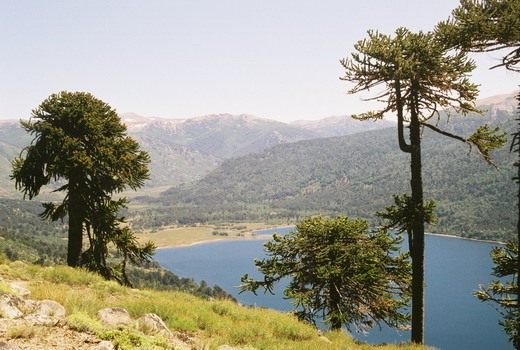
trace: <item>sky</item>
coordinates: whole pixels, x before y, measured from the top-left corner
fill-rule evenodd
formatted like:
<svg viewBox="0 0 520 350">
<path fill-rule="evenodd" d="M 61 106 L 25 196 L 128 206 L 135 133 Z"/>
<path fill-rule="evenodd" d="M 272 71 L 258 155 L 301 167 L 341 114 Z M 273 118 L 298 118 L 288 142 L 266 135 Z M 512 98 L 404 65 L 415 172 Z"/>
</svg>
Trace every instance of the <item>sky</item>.
<svg viewBox="0 0 520 350">
<path fill-rule="evenodd" d="M 359 113 L 375 107 L 361 99 L 364 95 L 346 95 L 350 85 L 338 79 L 343 73 L 339 60 L 350 55 L 355 42 L 366 37 L 367 30 L 374 29 L 390 34 L 398 27 L 405 26 L 413 30 L 431 30 L 437 22 L 448 17 L 459 0 L 367 0 L 363 1 L 331 0 L 314 1 L 300 0 L 163 0 L 134 1 L 130 0 L 61 0 L 0 0 L 0 119 L 25 119 L 50 94 L 61 91 L 87 91 L 108 103 L 120 113 L 132 112 L 145 116 L 185 118 L 217 113 L 250 114 L 287 122 L 300 119 L 318 119 L 329 116 Z M 513 92 L 520 82 L 514 74 L 501 69 L 489 71 L 488 67 L 499 61 L 500 53 L 488 53 L 477 56 L 479 66 L 472 79 L 481 85 L 481 97 Z"/>
</svg>

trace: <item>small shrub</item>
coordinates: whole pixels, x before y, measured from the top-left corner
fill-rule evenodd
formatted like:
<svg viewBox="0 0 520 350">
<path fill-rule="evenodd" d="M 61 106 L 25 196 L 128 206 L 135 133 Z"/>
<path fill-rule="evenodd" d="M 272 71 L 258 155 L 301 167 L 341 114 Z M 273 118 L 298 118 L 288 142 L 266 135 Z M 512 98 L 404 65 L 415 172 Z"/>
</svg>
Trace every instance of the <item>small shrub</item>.
<svg viewBox="0 0 520 350">
<path fill-rule="evenodd" d="M 3 252 L 0 252 L 0 264 L 5 264 L 9 262 L 9 260 Z"/>
<path fill-rule="evenodd" d="M 103 327 L 100 322 L 92 318 L 87 314 L 83 312 L 77 312 L 72 314 L 67 317 L 67 323 L 70 328 L 77 331 L 82 332 L 94 334 L 100 333 Z"/>
<path fill-rule="evenodd" d="M 213 231 L 212 234 L 214 236 L 228 236 L 229 234 L 228 232 L 220 231 Z"/>
<path fill-rule="evenodd" d="M 288 339 L 294 341 L 301 341 L 308 340 L 312 339 L 314 334 L 310 332 L 308 328 L 304 327 L 300 324 L 295 322 L 287 323 L 280 324 L 274 328 L 274 334 L 278 337 L 284 339 Z"/>
<path fill-rule="evenodd" d="M 81 269 L 64 266 L 54 266 L 43 269 L 42 273 L 45 280 L 55 283 L 63 283 L 71 285 L 90 285 L 101 281 L 101 277 L 93 273 Z"/>
<path fill-rule="evenodd" d="M 124 329 L 122 330 L 112 330 L 103 332 L 98 336 L 102 339 L 111 341 L 114 345 L 116 349 L 121 350 L 148 349 L 170 349 L 170 348 L 167 342 L 164 338 L 158 336 L 152 337 L 148 337 L 134 330 L 128 329 Z"/>
<path fill-rule="evenodd" d="M 217 315 L 222 316 L 229 315 L 231 312 L 229 306 L 221 303 L 215 303 L 211 305 L 211 307 L 212 311 L 216 313 Z"/>
<path fill-rule="evenodd" d="M 8 284 L 3 281 L 0 281 L 0 293 L 10 294 L 14 294 L 13 291 Z"/>
<path fill-rule="evenodd" d="M 7 337 L 10 339 L 17 339 L 22 338 L 26 339 L 31 338 L 35 336 L 37 332 L 35 327 L 26 325 L 19 325 L 11 327 L 7 331 Z"/>
<path fill-rule="evenodd" d="M 229 336 L 233 344 L 237 345 L 241 345 L 241 346 L 249 344 L 254 344 L 256 341 L 267 338 L 268 335 L 265 330 L 258 327 L 244 326 L 242 327 L 237 327 L 231 330 Z"/>
</svg>

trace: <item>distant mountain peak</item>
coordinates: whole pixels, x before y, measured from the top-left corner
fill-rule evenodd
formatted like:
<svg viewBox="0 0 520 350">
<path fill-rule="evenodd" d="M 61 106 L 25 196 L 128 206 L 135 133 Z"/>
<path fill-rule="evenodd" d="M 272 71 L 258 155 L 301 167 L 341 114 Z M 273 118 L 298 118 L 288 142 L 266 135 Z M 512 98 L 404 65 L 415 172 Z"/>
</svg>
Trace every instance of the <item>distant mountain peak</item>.
<svg viewBox="0 0 520 350">
<path fill-rule="evenodd" d="M 290 125 L 308 130 L 316 133 L 322 137 L 339 136 L 347 135 L 372 130 L 395 126 L 394 123 L 386 120 L 382 120 L 375 123 L 369 123 L 353 119 L 352 116 L 344 115 L 342 116 L 332 116 L 317 120 L 300 120 L 290 123 Z"/>
<path fill-rule="evenodd" d="M 186 122 L 192 122 L 196 123 L 203 122 L 224 122 L 228 123 L 239 122 L 264 123 L 287 124 L 272 119 L 261 117 L 249 114 L 239 114 L 221 113 L 216 114 L 212 114 L 194 117 L 195 118 L 186 119 Z"/>
<path fill-rule="evenodd" d="M 508 94 L 504 94 L 496 95 L 477 100 L 476 105 L 479 106 L 491 106 L 491 111 L 501 110 L 508 112 L 513 112 L 517 109 L 518 103 L 516 97 L 520 91 L 516 91 Z"/>
</svg>

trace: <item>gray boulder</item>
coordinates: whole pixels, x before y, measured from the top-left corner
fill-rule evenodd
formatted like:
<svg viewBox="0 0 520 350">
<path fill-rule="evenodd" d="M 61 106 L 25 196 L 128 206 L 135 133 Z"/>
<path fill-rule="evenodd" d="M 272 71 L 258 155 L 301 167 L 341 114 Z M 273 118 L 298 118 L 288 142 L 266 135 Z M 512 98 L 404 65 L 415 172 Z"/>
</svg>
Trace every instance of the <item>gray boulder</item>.
<svg viewBox="0 0 520 350">
<path fill-rule="evenodd" d="M 21 350 L 19 349 L 21 348 L 14 344 L 10 344 L 6 342 L 2 341 L 0 341 L 0 350 Z"/>
<path fill-rule="evenodd" d="M 158 334 L 168 338 L 172 337 L 173 335 L 162 319 L 157 315 L 153 313 L 149 313 L 144 315 L 140 318 L 137 321 L 139 329 L 144 333 L 148 335 L 156 335 Z"/>
<path fill-rule="evenodd" d="M 9 286 L 14 293 L 19 296 L 23 298 L 28 298 L 31 294 L 31 293 L 25 286 L 26 282 L 20 281 L 13 281 L 9 283 Z"/>
<path fill-rule="evenodd" d="M 38 302 L 36 308 L 34 312 L 35 313 L 41 316 L 48 317 L 53 317 L 60 318 L 65 317 L 66 311 L 64 307 L 60 304 L 55 301 L 51 300 L 43 300 Z"/>
<path fill-rule="evenodd" d="M 52 300 L 48 300 L 36 301 L 26 300 L 26 309 L 31 311 L 25 318 L 25 320 L 34 325 L 55 326 L 59 324 L 66 315 L 66 311 L 64 307 L 60 304 Z"/>
<path fill-rule="evenodd" d="M 92 350 L 114 350 L 115 348 L 111 341 L 102 341 L 101 342 L 92 348 Z"/>
<path fill-rule="evenodd" d="M 106 308 L 102 309 L 97 312 L 97 316 L 102 323 L 106 326 L 113 327 L 123 327 L 132 323 L 132 320 L 127 310 L 123 308 L 114 307 L 116 308 Z"/>
<path fill-rule="evenodd" d="M 23 301 L 17 297 L 7 294 L 0 294 L 0 318 L 4 318 L 13 319 L 19 318 L 23 316 L 23 312 L 19 309 L 23 306 Z"/>
</svg>

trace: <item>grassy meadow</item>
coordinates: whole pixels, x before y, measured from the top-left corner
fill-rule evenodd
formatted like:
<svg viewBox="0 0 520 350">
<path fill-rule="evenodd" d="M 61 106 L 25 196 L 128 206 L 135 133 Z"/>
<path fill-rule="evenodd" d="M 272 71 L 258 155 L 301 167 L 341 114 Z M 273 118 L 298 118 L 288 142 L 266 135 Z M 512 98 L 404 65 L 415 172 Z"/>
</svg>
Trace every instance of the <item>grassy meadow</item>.
<svg viewBox="0 0 520 350">
<path fill-rule="evenodd" d="M 150 240 L 155 243 L 156 246 L 160 248 L 190 245 L 200 243 L 217 240 L 257 239 L 257 237 L 254 231 L 264 229 L 278 227 L 262 223 L 227 223 L 225 224 L 214 224 L 186 226 L 172 226 L 155 230 L 149 230 L 141 232 L 137 234 L 138 239 L 142 242 Z"/>
<path fill-rule="evenodd" d="M 221 345 L 226 344 L 244 349 L 271 350 L 283 349 L 306 350 L 324 349 L 339 350 L 377 349 L 386 350 L 411 350 L 428 349 L 427 347 L 415 345 L 383 345 L 377 346 L 360 343 L 354 340 L 346 332 L 329 332 L 321 333 L 311 326 L 297 320 L 293 315 L 263 308 L 248 308 L 227 300 L 206 300 L 189 294 L 177 292 L 164 292 L 126 288 L 88 272 L 63 266 L 43 267 L 17 262 L 2 262 L 0 266 L 0 276 L 5 280 L 25 280 L 33 299 L 50 299 L 61 303 L 67 309 L 67 320 L 69 327 L 84 332 L 89 332 L 102 339 L 112 340 L 121 349 L 167 349 L 171 348 L 164 338 L 145 336 L 137 326 L 117 330 L 104 328 L 95 317 L 97 310 L 107 307 L 122 307 L 127 309 L 133 318 L 137 318 L 147 313 L 156 313 L 163 319 L 171 330 L 185 339 L 190 339 L 194 350 L 212 350 Z M 3 284 L 1 290 L 7 290 Z"/>
</svg>

